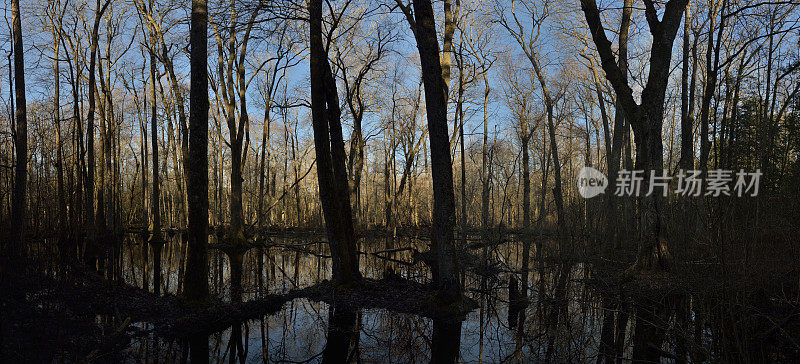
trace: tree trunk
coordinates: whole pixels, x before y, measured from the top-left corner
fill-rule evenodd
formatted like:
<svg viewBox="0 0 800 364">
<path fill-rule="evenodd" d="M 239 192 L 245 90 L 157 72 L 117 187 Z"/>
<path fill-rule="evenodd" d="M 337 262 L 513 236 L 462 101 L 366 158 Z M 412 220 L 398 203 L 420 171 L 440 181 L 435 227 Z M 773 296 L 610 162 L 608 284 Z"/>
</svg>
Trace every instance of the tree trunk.
<svg viewBox="0 0 800 364">
<path fill-rule="evenodd" d="M 433 213 L 433 239 L 431 248 L 437 261 L 434 279 L 439 287 L 440 298 L 446 303 L 455 301 L 461 294 L 461 287 L 459 282 L 453 235 L 454 203 L 452 168 L 447 122 L 447 104 L 446 85 L 442 76 L 442 68 L 439 62 L 439 49 L 431 0 L 414 0 L 414 9 L 416 14 L 415 35 L 419 52 L 425 91 L 430 141 L 434 204 Z"/>
<path fill-rule="evenodd" d="M 491 177 L 487 147 L 488 147 L 488 102 L 490 91 L 488 80 L 485 72 L 483 76 L 484 84 L 483 123 L 483 135 L 481 169 L 481 173 L 483 178 L 482 183 L 481 206 L 481 217 L 484 243 L 489 243 L 489 214 L 490 192 L 490 187 Z M 483 248 L 483 260 L 486 260 L 487 247 Z"/>
<path fill-rule="evenodd" d="M 60 234 L 59 239 L 62 244 L 69 226 L 67 219 L 67 211 L 65 195 L 63 167 L 64 163 L 62 143 L 60 104 L 60 60 L 59 60 L 61 21 L 63 14 L 59 19 L 57 25 L 53 24 L 54 27 L 58 25 L 59 29 L 54 29 L 54 37 L 53 41 L 54 51 L 54 58 L 53 62 L 54 68 L 54 103 L 53 108 L 54 122 L 56 129 L 56 154 L 58 206 L 58 210 L 59 222 L 58 226 Z M 61 245 L 63 250 L 66 246 Z"/>
<path fill-rule="evenodd" d="M 681 157 L 679 163 L 679 167 L 685 170 L 691 170 L 694 166 L 694 148 L 692 128 L 693 128 L 693 122 L 692 117 L 689 113 L 689 104 L 695 102 L 689 96 L 689 78 L 690 38 L 689 34 L 691 27 L 691 6 L 686 5 L 683 33 L 683 44 L 682 48 L 683 54 L 683 65 L 681 79 Z"/>
<path fill-rule="evenodd" d="M 654 175 L 658 177 L 663 175 L 663 161 L 661 136 L 663 119 L 664 101 L 674 40 L 688 0 L 669 0 L 664 8 L 662 20 L 659 20 L 651 2 L 646 12 L 652 38 L 651 61 L 647 83 L 642 92 L 641 106 L 634 101 L 632 90 L 625 79 L 624 72 L 615 64 L 610 42 L 605 34 L 595 0 L 581 0 L 581 5 L 599 53 L 606 76 L 613 85 L 622 110 L 632 126 L 636 140 L 637 154 L 636 167 L 645 171 L 647 177 Z M 630 272 L 649 270 L 667 269 L 669 261 L 669 252 L 664 235 L 664 198 L 661 193 L 656 192 L 641 199 L 642 210 L 641 225 L 642 231 L 636 263 L 632 266 Z M 646 178 L 642 186 L 647 189 L 650 179 Z"/>
<path fill-rule="evenodd" d="M 110 4 L 110 0 L 106 0 L 101 8 L 100 0 L 97 0 L 94 23 L 92 30 L 90 49 L 90 57 L 88 81 L 88 100 L 87 123 L 86 138 L 87 136 L 87 170 L 85 187 L 85 225 L 87 229 L 87 251 L 85 252 L 87 259 L 87 263 L 91 269 L 94 269 L 98 255 L 98 248 L 95 239 L 95 227 L 96 223 L 94 214 L 95 180 L 95 159 L 94 136 L 95 120 L 96 98 L 96 78 L 95 73 L 97 61 L 97 55 L 99 24 L 102 17 L 105 11 Z"/>
<path fill-rule="evenodd" d="M 25 70 L 20 8 L 19 0 L 12 0 L 12 13 L 14 64 L 14 74 L 16 103 L 15 118 L 16 129 L 15 136 L 15 146 L 16 160 L 14 185 L 12 201 L 11 224 L 11 236 L 9 256 L 14 260 L 26 258 L 25 237 L 26 193 L 27 177 L 28 144 L 27 137 L 27 113 L 25 89 Z"/>
<path fill-rule="evenodd" d="M 185 219 L 188 219 L 188 193 L 187 188 L 190 181 L 187 174 L 188 162 L 188 130 L 187 119 L 185 111 L 185 107 L 184 96 L 180 88 L 172 60 L 169 56 L 166 44 L 164 43 L 163 34 L 159 34 L 159 39 L 162 50 L 162 56 L 164 64 L 169 76 L 172 93 L 175 99 L 179 118 L 178 122 L 181 135 L 181 156 L 183 172 L 182 175 L 183 181 L 183 185 L 187 187 L 181 189 L 181 182 L 177 181 L 181 194 L 183 214 Z M 186 220 L 181 222 L 188 224 Z"/>
<path fill-rule="evenodd" d="M 522 163 L 522 167 L 523 199 L 522 203 L 523 217 L 522 239 L 523 245 L 522 257 L 520 297 L 519 302 L 514 303 L 519 307 L 519 325 L 523 327 L 525 318 L 525 313 L 523 308 L 526 302 L 527 297 L 529 270 L 529 262 L 531 241 L 530 222 L 530 167 L 529 144 L 530 136 L 527 121 L 521 124 L 523 127 L 523 134 L 521 135 Z"/>
<path fill-rule="evenodd" d="M 266 157 L 269 152 L 268 146 L 269 142 L 271 121 L 270 115 L 271 103 L 271 88 L 266 101 L 264 119 L 264 124 L 262 127 L 262 138 L 259 180 L 258 209 L 258 216 L 259 228 L 262 229 L 265 225 L 267 219 L 264 215 L 263 205 L 264 197 L 265 180 L 270 169 L 267 163 L 270 163 L 270 158 Z M 269 183 L 267 180 L 267 195 L 270 195 Z"/>
<path fill-rule="evenodd" d="M 463 247 L 467 246 L 467 224 L 468 220 L 467 215 L 466 180 L 465 145 L 464 130 L 465 125 L 464 95 L 465 91 L 464 86 L 464 73 L 463 44 L 459 49 L 457 56 L 457 65 L 459 69 L 459 81 L 457 102 L 456 109 L 457 120 L 459 120 L 460 156 L 460 165 L 461 179 L 460 183 L 461 203 L 461 241 Z"/>
<path fill-rule="evenodd" d="M 308 4 L 310 24 L 310 62 L 312 114 L 319 192 L 326 224 L 333 263 L 333 280 L 346 284 L 360 281 L 361 275 L 359 271 L 351 208 L 348 191 L 348 181 L 346 172 L 344 147 L 337 91 L 322 39 L 322 0 L 311 0 Z"/>
<path fill-rule="evenodd" d="M 348 169 L 350 173 L 350 200 L 357 213 L 360 202 L 360 187 L 364 162 L 364 142 L 362 132 L 362 125 L 363 113 L 353 113 L 353 130 L 351 138 L 351 145 L 348 163 Z"/>
<path fill-rule="evenodd" d="M 235 244 L 244 243 L 244 228 L 243 205 L 242 194 L 243 190 L 242 165 L 242 144 L 240 140 L 231 140 L 230 144 L 231 154 L 231 164 L 230 181 L 231 189 L 229 205 L 230 217 L 231 224 L 228 238 Z"/>
<path fill-rule="evenodd" d="M 192 0 L 190 39 L 190 62 L 191 70 L 189 136 L 189 153 L 186 174 L 191 183 L 187 185 L 189 211 L 188 220 L 188 253 L 183 294 L 189 301 L 200 302 L 207 300 L 209 291 L 208 282 L 207 231 L 208 227 L 208 114 L 209 108 L 207 66 L 207 0 Z M 194 354 L 204 352 L 192 350 L 192 362 L 208 362 L 207 348 L 207 339 L 204 346 L 206 356 Z"/>
<path fill-rule="evenodd" d="M 549 137 L 552 156 L 554 176 L 554 185 L 553 193 L 557 211 L 558 221 L 558 227 L 561 234 L 566 233 L 566 224 L 564 212 L 561 176 L 561 166 L 559 160 L 557 145 L 557 142 L 555 138 L 555 128 L 553 120 L 553 106 L 552 101 L 546 101 Z"/>
<path fill-rule="evenodd" d="M 630 133 L 630 127 L 625 117 L 620 100 L 616 100 L 615 111 L 615 117 L 612 138 L 611 154 L 608 158 L 608 170 L 609 186 L 616 186 L 616 182 L 620 168 L 622 151 Z M 621 209 L 618 203 L 619 199 L 612 193 L 606 194 L 607 208 L 610 215 L 606 222 L 606 230 L 612 237 L 612 248 L 618 248 L 621 244 L 621 235 L 618 230 L 625 230 L 626 223 L 622 220 L 627 214 L 630 205 L 626 199 Z M 632 12 L 633 0 L 624 0 L 622 15 L 619 32 L 619 46 L 617 63 L 622 73 L 622 77 L 627 83 L 627 55 L 628 41 Z"/>
<path fill-rule="evenodd" d="M 158 242 L 162 241 L 161 228 L 160 201 L 159 174 L 159 158 L 158 141 L 157 120 L 156 87 L 156 70 L 155 55 L 150 51 L 150 75 L 151 85 L 149 94 L 151 103 L 150 106 L 150 120 L 151 136 L 152 158 L 153 161 L 152 172 L 151 213 L 152 219 L 150 242 Z M 151 39 L 151 47 L 155 42 Z M 151 38 L 153 37 L 151 32 Z"/>
</svg>

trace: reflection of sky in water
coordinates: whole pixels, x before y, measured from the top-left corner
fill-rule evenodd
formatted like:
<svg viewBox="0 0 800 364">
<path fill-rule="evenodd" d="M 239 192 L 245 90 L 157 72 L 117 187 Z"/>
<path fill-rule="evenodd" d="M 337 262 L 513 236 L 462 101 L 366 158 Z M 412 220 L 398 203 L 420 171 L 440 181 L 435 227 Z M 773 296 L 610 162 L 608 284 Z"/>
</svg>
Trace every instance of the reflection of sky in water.
<svg viewBox="0 0 800 364">
<path fill-rule="evenodd" d="M 364 309 L 360 311 L 361 326 L 358 346 L 360 361 L 370 363 L 426 363 L 430 361 L 430 343 L 433 324 L 431 319 L 379 309 Z M 269 361 L 304 362 L 320 362 L 327 336 L 328 304 L 312 302 L 305 299 L 297 299 L 285 305 L 281 311 L 268 317 L 263 323 L 269 327 L 265 339 L 268 343 Z M 484 318 L 483 329 L 483 346 L 481 354 L 480 315 L 479 310 L 471 312 L 462 324 L 460 346 L 460 362 L 478 362 L 481 356 L 484 362 L 494 363 L 504 361 L 529 361 L 545 355 L 545 338 L 531 339 L 537 333 L 535 318 L 530 318 L 526 324 L 526 334 L 528 338 L 523 345 L 518 345 L 517 329 L 510 329 L 505 320 L 508 310 L 504 308 Z M 559 339 L 555 342 L 554 357 L 567 361 L 584 361 L 593 358 L 596 354 L 596 336 L 599 332 L 599 318 L 585 319 L 575 316 L 569 326 L 578 331 L 569 332 L 563 327 L 558 329 Z M 262 362 L 262 344 L 260 320 L 252 320 L 248 322 L 249 329 L 247 362 Z M 223 362 L 229 358 L 218 353 L 224 352 L 228 344 L 231 330 L 227 329 L 224 333 L 210 336 L 212 359 Z M 535 314 L 531 309 L 529 315 Z"/>
<path fill-rule="evenodd" d="M 490 288 L 491 294 L 481 302 L 482 308 L 470 312 L 462 324 L 459 354 L 460 362 L 509 362 L 532 361 L 544 357 L 548 343 L 547 328 L 538 309 L 538 294 L 534 293 L 527 311 L 523 338 L 508 325 L 508 276 L 502 272 L 498 285 Z M 285 304 L 280 311 L 261 320 L 250 320 L 242 325 L 243 344 L 247 362 L 264 362 L 264 347 L 269 362 L 320 362 L 328 333 L 328 304 L 297 299 Z M 415 315 L 403 314 L 381 309 L 362 309 L 357 313 L 359 328 L 358 356 L 363 363 L 424 363 L 430 361 L 433 320 Z M 553 358 L 555 362 L 591 361 L 595 357 L 602 316 L 599 303 L 582 284 L 570 283 L 567 308 L 567 320 L 554 329 Z M 306 287 L 330 276 L 329 259 L 274 246 L 264 257 L 264 289 L 271 293 L 281 293 L 296 287 Z M 391 267 L 402 276 L 422 282 L 429 281 L 429 271 L 419 264 L 411 267 L 389 263 L 363 253 L 360 257 L 361 270 L 365 277 L 380 278 L 387 267 Z M 229 294 L 230 276 L 226 257 L 213 248 L 209 254 L 211 292 L 227 299 Z M 164 277 L 163 292 L 177 293 L 182 251 L 174 239 L 164 250 L 162 273 Z M 153 350 L 154 342 L 151 336 L 134 341 L 131 349 L 142 356 L 181 359 L 182 343 L 158 342 L 158 354 Z M 141 245 L 127 245 L 123 259 L 126 283 L 141 286 L 143 265 Z M 230 337 L 232 329 L 209 335 L 209 356 L 212 362 L 228 362 L 230 354 Z M 257 295 L 257 250 L 252 249 L 245 255 L 243 284 L 245 300 Z M 511 244 L 494 253 L 499 260 L 518 265 L 521 244 Z M 481 301 L 479 277 L 468 273 L 465 282 L 466 294 L 477 301 Z M 370 253 L 387 248 L 387 241 L 378 239 L 362 244 L 361 250 Z M 306 242 L 303 247 L 319 255 L 327 255 L 327 245 Z M 570 276 L 572 281 L 578 281 L 586 275 L 580 265 L 575 265 Z M 552 295 L 556 273 L 545 274 L 546 289 Z M 418 250 L 425 250 L 417 242 L 395 242 L 393 247 L 416 245 Z M 410 251 L 397 253 L 395 258 L 409 261 Z M 152 255 L 147 270 L 152 286 Z M 297 241 L 275 239 L 279 243 L 297 245 Z M 531 284 L 538 281 L 538 273 L 531 273 Z M 262 321 L 265 328 L 262 335 Z"/>
</svg>

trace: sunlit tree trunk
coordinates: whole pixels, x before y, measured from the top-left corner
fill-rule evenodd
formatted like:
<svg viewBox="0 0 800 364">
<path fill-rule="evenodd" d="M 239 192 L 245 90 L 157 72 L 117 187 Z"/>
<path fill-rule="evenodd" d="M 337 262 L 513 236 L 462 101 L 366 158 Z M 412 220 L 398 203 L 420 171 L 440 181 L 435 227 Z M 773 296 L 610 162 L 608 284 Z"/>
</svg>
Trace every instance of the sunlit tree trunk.
<svg viewBox="0 0 800 364">
<path fill-rule="evenodd" d="M 456 120 L 459 122 L 458 133 L 460 141 L 460 165 L 461 179 L 460 183 L 461 225 L 461 242 L 464 247 L 467 245 L 467 224 L 468 220 L 467 215 L 466 180 L 466 168 L 465 145 L 464 131 L 465 123 L 464 96 L 465 92 L 464 78 L 465 68 L 463 56 L 463 43 L 461 43 L 456 57 L 459 74 L 458 79 L 458 86 L 456 108 Z"/>
</svg>

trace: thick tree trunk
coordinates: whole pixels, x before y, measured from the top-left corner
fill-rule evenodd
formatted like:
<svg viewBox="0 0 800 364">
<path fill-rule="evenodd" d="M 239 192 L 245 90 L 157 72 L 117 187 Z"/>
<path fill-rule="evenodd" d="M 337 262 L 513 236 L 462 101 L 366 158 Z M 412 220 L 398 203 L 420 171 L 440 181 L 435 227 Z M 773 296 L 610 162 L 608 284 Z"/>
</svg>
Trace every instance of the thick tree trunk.
<svg viewBox="0 0 800 364">
<path fill-rule="evenodd" d="M 27 113 L 25 89 L 25 70 L 21 18 L 19 0 L 12 0 L 12 15 L 14 62 L 14 74 L 16 103 L 15 118 L 16 129 L 15 136 L 15 149 L 16 157 L 14 187 L 12 201 L 11 224 L 10 256 L 12 260 L 26 257 L 25 241 L 25 230 L 27 171 L 28 150 L 27 131 Z"/>
<path fill-rule="evenodd" d="M 324 349 L 322 353 L 322 363 L 344 363 L 352 361 L 352 351 L 358 352 L 359 334 L 359 314 L 351 308 L 330 306 L 328 316 L 328 322 L 327 341 Z"/>
<path fill-rule="evenodd" d="M 461 341 L 461 336 L 462 322 L 453 319 L 441 318 L 433 319 L 433 331 L 431 341 L 431 363 L 437 364 L 452 363 L 457 363 L 459 356 L 459 352 Z"/>
<path fill-rule="evenodd" d="M 191 69 L 189 135 L 189 152 L 186 173 L 190 182 L 187 186 L 189 211 L 188 220 L 188 255 L 186 265 L 186 274 L 183 295 L 189 300 L 195 302 L 205 301 L 208 297 L 208 263 L 207 250 L 208 210 L 209 206 L 208 197 L 208 112 L 209 108 L 207 66 L 207 0 L 193 0 L 192 5 L 190 37 L 190 61 Z M 208 362 L 208 344 L 206 340 L 199 350 L 192 349 L 192 362 Z"/>
<path fill-rule="evenodd" d="M 454 203 L 452 165 L 447 123 L 447 104 L 446 85 L 442 76 L 442 69 L 439 59 L 439 48 L 431 0 L 414 0 L 415 22 L 415 35 L 419 52 L 426 99 L 426 109 L 428 117 L 428 128 L 430 139 L 434 205 L 433 212 L 433 239 L 431 247 L 437 260 L 434 278 L 439 287 L 440 297 L 444 302 L 452 302 L 461 295 L 461 287 L 459 282 L 453 235 L 454 217 Z"/>
<path fill-rule="evenodd" d="M 616 182 L 620 168 L 622 151 L 630 133 L 630 126 L 625 117 L 620 100 L 616 100 L 612 139 L 611 152 L 608 158 L 608 170 L 609 186 L 616 186 Z M 606 193 L 606 200 L 609 217 L 606 221 L 607 232 L 612 236 L 612 248 L 618 248 L 621 244 L 621 235 L 618 230 L 624 231 L 626 224 L 622 219 L 629 215 L 627 210 L 630 205 L 627 200 L 621 207 L 618 198 L 612 193 Z M 623 4 L 622 18 L 620 24 L 617 66 L 621 69 L 623 81 L 627 82 L 627 55 L 628 41 L 632 12 L 633 0 L 625 0 Z"/>
<path fill-rule="evenodd" d="M 615 64 L 610 42 L 605 34 L 595 0 L 581 0 L 581 5 L 599 53 L 606 76 L 613 85 L 622 110 L 632 126 L 636 140 L 637 156 L 636 167 L 645 170 L 646 175 L 663 176 L 663 162 L 661 133 L 662 129 L 664 101 L 674 40 L 688 0 L 671 0 L 665 5 L 662 20 L 658 19 L 657 13 L 652 3 L 647 3 L 647 19 L 653 39 L 651 54 L 651 61 L 647 83 L 642 92 L 641 106 L 634 101 L 632 90 L 628 84 L 623 70 Z M 641 199 L 641 227 L 642 231 L 636 263 L 631 268 L 630 272 L 655 269 L 666 269 L 669 262 L 669 252 L 663 234 L 664 211 L 665 205 L 661 191 L 657 191 Z M 649 178 L 645 178 L 643 185 L 645 191 L 649 184 Z"/>
<path fill-rule="evenodd" d="M 364 166 L 364 142 L 362 132 L 362 122 L 363 114 L 359 113 L 354 113 L 353 128 L 351 139 L 351 145 L 348 162 L 348 169 L 350 173 L 350 199 L 357 214 L 358 208 L 360 205 L 360 188 L 363 168 Z"/>
<path fill-rule="evenodd" d="M 242 145 L 241 141 L 235 140 L 231 140 L 230 144 L 231 148 L 231 166 L 230 179 L 231 191 L 229 204 L 230 218 L 231 224 L 228 238 L 235 244 L 239 244 L 244 243 L 244 228 L 243 205 L 242 192 L 243 194 L 242 161 Z"/>
<path fill-rule="evenodd" d="M 359 271 L 355 237 L 348 191 L 348 181 L 346 172 L 344 147 L 337 90 L 322 40 L 322 7 L 321 0 L 311 0 L 308 5 L 310 20 L 310 66 L 312 113 L 319 191 L 326 223 L 333 264 L 333 280 L 346 284 L 360 281 L 361 275 Z"/>
<path fill-rule="evenodd" d="M 455 9 L 453 9 L 452 0 L 443 0 L 444 19 L 444 28 L 442 52 L 440 61 L 441 69 L 441 73 L 443 80 L 445 99 L 449 98 L 449 87 L 451 75 L 451 65 L 453 36 L 456 28 L 454 19 L 458 17 L 458 13 L 460 8 L 460 2 L 457 0 Z"/>
</svg>

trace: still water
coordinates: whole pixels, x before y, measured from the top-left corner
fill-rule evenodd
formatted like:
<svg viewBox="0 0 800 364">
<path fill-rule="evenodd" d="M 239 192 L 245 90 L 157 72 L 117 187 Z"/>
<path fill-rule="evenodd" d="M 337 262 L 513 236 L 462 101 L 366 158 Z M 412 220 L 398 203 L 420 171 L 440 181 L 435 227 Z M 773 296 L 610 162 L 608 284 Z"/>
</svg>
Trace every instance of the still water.
<svg viewBox="0 0 800 364">
<path fill-rule="evenodd" d="M 302 299 L 290 300 L 276 313 L 247 321 L 207 336 L 210 362 L 280 363 L 321 362 L 324 356 L 334 362 L 407 363 L 430 362 L 434 354 L 450 349 L 460 363 L 528 362 L 548 358 L 554 362 L 587 362 L 596 360 L 605 310 L 596 294 L 584 283 L 592 273 L 581 263 L 545 268 L 532 260 L 529 280 L 530 296 L 521 327 L 516 312 L 509 316 L 509 289 L 511 272 L 520 268 L 522 243 L 510 243 L 491 248 L 487 252 L 498 268 L 492 277 L 480 276 L 468 271 L 464 275 L 465 294 L 479 305 L 460 322 L 441 322 L 425 317 L 382 309 L 332 308 L 329 304 Z M 243 298 L 247 300 L 268 293 L 285 293 L 291 289 L 307 287 L 330 277 L 330 261 L 326 245 L 318 242 L 322 237 L 311 236 L 304 238 L 270 238 L 271 248 L 249 250 L 244 257 Z M 430 270 L 422 264 L 407 265 L 412 259 L 410 250 L 379 254 L 394 260 L 381 259 L 373 253 L 389 249 L 412 248 L 427 250 L 423 242 L 413 239 L 374 238 L 360 241 L 360 267 L 365 277 L 379 279 L 388 271 L 421 283 L 430 282 Z M 146 323 L 135 323 L 143 334 L 134 337 L 125 354 L 130 362 L 180 362 L 188 358 L 188 342 L 157 337 Z M 125 282 L 142 288 L 145 280 L 152 291 L 152 255 L 145 266 L 140 237 L 130 235 L 124 244 L 122 262 Z M 174 235 L 162 252 L 162 292 L 177 294 L 182 283 L 184 244 Z M 210 249 L 210 292 L 226 301 L 230 296 L 230 271 L 226 255 L 215 249 Z M 631 350 L 631 332 L 623 326 L 620 355 L 627 356 Z"/>
</svg>

